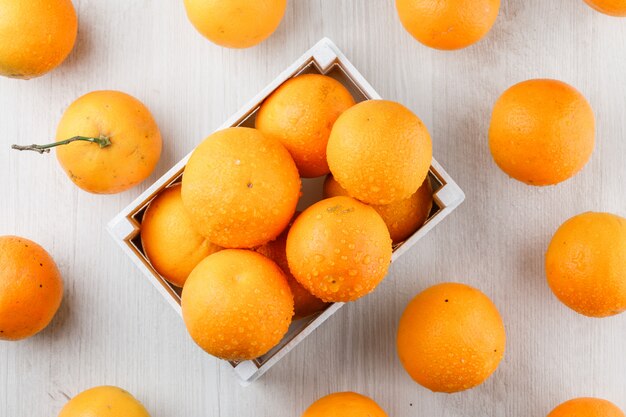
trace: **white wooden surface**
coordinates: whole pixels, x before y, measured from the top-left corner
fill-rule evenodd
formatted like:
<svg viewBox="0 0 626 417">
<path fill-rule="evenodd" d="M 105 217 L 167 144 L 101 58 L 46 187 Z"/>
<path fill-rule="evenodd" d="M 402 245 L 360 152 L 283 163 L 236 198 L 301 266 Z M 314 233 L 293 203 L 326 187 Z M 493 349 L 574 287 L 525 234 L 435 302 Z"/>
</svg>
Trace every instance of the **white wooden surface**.
<svg viewBox="0 0 626 417">
<path fill-rule="evenodd" d="M 609 18 L 591 10 L 582 0 L 504 0 L 497 24 L 486 40 L 461 52 L 438 52 L 419 45 L 401 27 L 391 0 L 291 0 L 283 23 L 273 37 L 256 48 L 241 51 L 220 49 L 199 36 L 187 21 L 181 1 L 74 0 L 80 17 L 79 42 L 69 61 L 48 76 L 27 82 L 0 78 L 0 234 L 18 234 L 38 241 L 54 255 L 66 281 L 65 301 L 51 326 L 38 336 L 18 343 L 0 342 L 0 417 L 54 417 L 68 398 L 93 385 L 116 384 L 133 392 L 156 417 L 297 417 L 314 399 L 333 391 L 354 390 L 374 397 L 393 417 L 544 416 L 555 405 L 576 395 L 605 396 L 626 410 L 626 315 L 602 320 L 585 319 L 562 306 L 549 291 L 543 275 L 543 254 L 553 231 L 569 216 L 592 209 L 626 214 L 626 19 Z M 383 96 L 406 104 L 424 120 L 433 135 L 435 156 L 467 193 L 466 202 L 397 263 L 376 293 L 343 309 L 252 387 L 240 388 L 228 367 L 203 353 L 190 340 L 179 317 L 121 253 L 103 229 L 107 221 L 296 58 L 323 36 L 330 37 Z M 395 353 L 395 326 L 404 306 L 416 293 L 428 286 L 449 279 L 476 285 L 494 299 L 506 321 L 508 336 L 507 356 L 494 376 L 480 388 L 454 395 L 433 394 L 413 383 L 401 368 Z M 533 188 L 508 179 L 491 161 L 486 137 L 491 107 L 500 93 L 515 82 L 534 77 L 556 77 L 577 87 L 588 97 L 597 115 L 597 146 L 591 162 L 576 178 L 553 188 Z M 9 144 L 43 142 L 52 138 L 63 110 L 79 95 L 95 89 L 121 89 L 141 99 L 153 111 L 164 136 L 164 155 L 150 180 L 129 192 L 113 196 L 93 196 L 79 190 L 65 177 L 54 157 L 11 152 Z"/>
</svg>

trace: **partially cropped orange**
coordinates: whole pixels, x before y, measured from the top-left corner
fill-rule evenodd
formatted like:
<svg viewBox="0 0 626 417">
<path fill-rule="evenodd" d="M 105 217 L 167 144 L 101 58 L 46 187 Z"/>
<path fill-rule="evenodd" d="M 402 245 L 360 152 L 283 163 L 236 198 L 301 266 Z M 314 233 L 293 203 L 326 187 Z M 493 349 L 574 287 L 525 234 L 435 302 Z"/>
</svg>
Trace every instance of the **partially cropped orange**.
<svg viewBox="0 0 626 417">
<path fill-rule="evenodd" d="M 396 0 L 396 7 L 401 21 L 406 30 L 417 40 L 427 46 L 443 50 L 454 50 L 467 47 L 477 42 L 487 35 L 493 26 L 498 16 L 500 5 L 500 0 Z"/>
<path fill-rule="evenodd" d="M 382 100 L 368 100 L 360 103 L 345 111 L 335 122 L 328 142 L 327 151 L 328 164 L 334 177 L 351 196 L 369 204 L 385 205 L 408 198 L 416 192 L 427 176 L 432 158 L 432 143 L 427 129 L 418 117 L 405 107 L 398 103 Z"/>
<path fill-rule="evenodd" d="M 585 0 L 590 6 L 598 11 L 608 15 L 619 17 L 626 17 L 626 0 Z"/>
<path fill-rule="evenodd" d="M 196 231 L 192 222 L 183 205 L 181 195 L 181 185 L 177 184 L 162 191 L 149 205 L 143 217 L 141 225 L 141 239 L 143 248 L 151 264 L 160 275 L 175 286 L 182 287 L 188 276 L 198 263 L 211 254 L 220 250 L 221 248 L 211 243 Z"/>
<path fill-rule="evenodd" d="M 66 58 L 73 49 L 77 34 L 78 25 L 77 16 L 71 0 L 0 0 L 0 75 L 16 78 L 27 79 L 40 76 L 59 66 Z"/>
<path fill-rule="evenodd" d="M 99 386 L 84 391 L 69 400 L 60 412 L 58 417 L 151 417 L 146 409 L 137 399 L 124 389 L 113 386 Z"/>
<path fill-rule="evenodd" d="M 329 170 L 326 158 L 326 149 L 332 126 L 340 114 L 355 104 L 353 97 L 347 89 L 338 81 L 328 76 L 317 74 L 305 74 L 288 80 L 266 99 L 260 108 L 256 118 L 256 127 L 267 136 L 278 140 L 285 146 L 292 156 L 302 177 L 316 177 L 327 174 Z"/>
<path fill-rule="evenodd" d="M 556 407 L 553 411 L 549 413 L 547 417 L 626 417 L 623 411 L 619 409 L 616 405 L 606 400 L 597 398 L 576 398 L 565 402 Z"/>
<path fill-rule="evenodd" d="M 274 261 L 282 270 L 286 277 L 294 298 L 294 319 L 304 318 L 321 311 L 329 305 L 313 295 L 300 284 L 291 273 L 289 269 L 286 253 L 286 242 L 289 230 L 287 228 L 278 238 L 258 248 L 257 251 L 268 258 Z"/>
<path fill-rule="evenodd" d="M 0 236 L 0 340 L 20 340 L 34 335 L 44 329 L 50 322 L 56 313 L 61 303 L 63 295 L 63 281 L 59 271 L 53 259 L 40 245 L 27 239 L 15 236 Z"/>
<path fill-rule="evenodd" d="M 205 37 L 218 45 L 231 48 L 247 48 L 258 44 L 270 36 L 278 27 L 286 10 L 287 0 L 267 0 L 261 1 L 239 0 L 184 0 L 187 16 L 196 29 Z"/>
<path fill-rule="evenodd" d="M 339 196 L 323 200 L 307 208 L 295 221 L 288 234 L 286 252 L 290 271 L 302 286 L 314 295 L 327 302 L 342 302 L 353 301 L 373 291 L 386 275 L 391 260 L 392 248 L 388 230 L 384 222 L 374 209 L 350 197 Z"/>
<path fill-rule="evenodd" d="M 95 143 L 80 141 L 58 146 L 56 150 L 59 162 L 70 179 L 78 186 L 88 192 L 100 194 L 112 194 L 127 190 L 142 182 L 152 173 L 161 155 L 162 141 L 159 129 L 148 108 L 135 98 L 120 91 L 94 91 L 79 98 L 70 105 L 63 115 L 57 129 L 57 142 L 79 136 L 100 139 L 104 138 L 110 141 L 110 146 L 102 147 Z"/>
<path fill-rule="evenodd" d="M 478 290 L 467 285 L 455 283 L 445 283 L 430 287 L 419 294 L 408 304 L 400 320 L 397 338 L 398 353 L 403 366 L 410 376 L 418 383 L 432 391 L 450 393 L 466 390 L 482 384 L 497 368 L 504 355 L 506 338 L 504 326 L 498 310 L 488 297 Z"/>
<path fill-rule="evenodd" d="M 591 106 L 582 94 L 569 85 L 560 81 L 547 79 L 533 79 L 516 84 L 503 93 L 494 106 L 489 132 L 489 143 L 492 156 L 499 167 L 511 177 L 531 185 L 543 186 L 557 184 L 570 178 L 580 171 L 589 160 L 595 145 L 595 118 Z"/>
<path fill-rule="evenodd" d="M 252 360 L 264 354 L 277 345 L 286 333 L 292 320 L 294 309 L 293 297 L 285 276 L 277 264 L 255 251 L 232 249 L 227 249 L 215 253 L 206 258 L 192 271 L 185 284 L 182 294 L 182 306 L 183 318 L 189 333 L 195 342 L 207 352 L 217 357 L 228 360 Z"/>
<path fill-rule="evenodd" d="M 548 283 L 556 296 L 567 306 L 581 314 L 592 317 L 602 317 L 611 316 L 626 311 L 626 219 L 610 213 L 587 212 L 573 217 L 561 225 L 554 235 L 547 250 L 545 264 Z"/>
<path fill-rule="evenodd" d="M 182 183 L 182 196 L 183 202 L 197 230 L 218 246 L 229 248 L 254 248 L 274 239 L 286 228 L 294 214 L 300 195 L 301 183 L 296 166 L 288 152 L 277 140 L 266 137 L 256 129 L 246 128 L 229 128 L 214 133 L 202 142 L 192 154 L 185 168 Z"/>
<path fill-rule="evenodd" d="M 393 243 L 400 243 L 408 238 L 422 226 L 427 219 L 433 204 L 432 188 L 428 176 L 415 194 L 406 199 L 395 202 L 388 205 L 371 205 L 380 215 L 387 226 Z M 328 175 L 324 183 L 324 197 L 327 198 L 337 196 L 349 196 L 348 192 L 335 180 L 332 175 Z"/>
<path fill-rule="evenodd" d="M 321 398 L 312 404 L 302 415 L 302 417 L 387 417 L 386 412 L 374 401 L 368 397 L 354 392 L 341 392 L 331 394 Z"/>
</svg>

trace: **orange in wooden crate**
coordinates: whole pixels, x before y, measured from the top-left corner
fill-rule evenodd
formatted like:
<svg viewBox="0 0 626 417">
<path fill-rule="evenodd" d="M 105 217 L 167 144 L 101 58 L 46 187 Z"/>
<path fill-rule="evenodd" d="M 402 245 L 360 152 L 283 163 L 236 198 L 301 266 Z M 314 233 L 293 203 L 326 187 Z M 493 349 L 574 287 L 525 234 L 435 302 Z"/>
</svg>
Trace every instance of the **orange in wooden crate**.
<svg viewBox="0 0 626 417">
<path fill-rule="evenodd" d="M 287 150 L 277 140 L 266 137 L 256 129 L 234 127 L 215 132 L 202 142 L 193 152 L 186 166 L 182 181 L 182 199 L 196 229 L 214 244 L 227 248 L 253 248 L 276 238 L 285 228 L 293 217 L 300 194 L 301 183 L 296 166 Z"/>
<path fill-rule="evenodd" d="M 400 243 L 409 237 L 424 224 L 430 214 L 433 204 L 432 187 L 428 176 L 417 191 L 411 197 L 386 205 L 371 205 L 380 215 L 387 226 L 394 245 Z M 324 197 L 345 196 L 349 196 L 348 192 L 335 180 L 332 175 L 328 175 L 324 183 Z"/>
<path fill-rule="evenodd" d="M 351 196 L 369 204 L 385 205 L 408 198 L 415 193 L 427 176 L 432 158 L 432 144 L 430 135 L 426 127 L 416 115 L 401 104 L 385 100 L 369 100 L 357 104 L 344 112 L 335 122 L 328 142 L 327 153 L 329 167 L 335 179 Z"/>
<path fill-rule="evenodd" d="M 294 303 L 292 294 L 284 274 L 274 262 L 254 251 L 235 249 L 226 249 L 208 256 L 192 271 L 185 284 L 182 294 L 182 310 L 184 321 L 191 336 L 198 345 L 207 352 L 219 358 L 230 360 L 241 360 L 254 359 L 266 353 L 280 341 L 287 331 L 292 320 Z"/>
<path fill-rule="evenodd" d="M 152 265 L 164 278 L 177 287 L 183 287 L 188 276 L 198 263 L 211 254 L 222 249 L 211 243 L 196 231 L 190 218 L 183 205 L 181 195 L 181 184 L 175 184 L 161 192 L 149 205 L 142 219 L 141 241 L 146 254 Z"/>
<path fill-rule="evenodd" d="M 313 295 L 308 291 L 298 282 L 289 269 L 286 252 L 286 243 L 290 225 L 278 238 L 258 248 L 257 251 L 275 262 L 282 269 L 286 276 L 294 298 L 294 319 L 302 319 L 324 310 L 329 305 Z"/>
<path fill-rule="evenodd" d="M 373 291 L 386 274 L 391 260 L 392 248 L 391 238 L 384 222 L 374 209 L 350 197 L 339 196 L 322 200 L 308 208 L 296 219 L 288 234 L 286 250 L 290 270 L 296 278 L 309 292 L 327 302 L 342 302 L 353 301 Z"/>
<path fill-rule="evenodd" d="M 324 74 L 338 81 L 347 89 L 357 102 L 381 98 L 372 87 L 329 39 L 323 39 L 281 74 L 238 112 L 221 126 L 220 130 L 235 126 L 254 127 L 257 113 L 263 101 L 286 81 L 301 74 Z M 166 188 L 181 181 L 189 155 L 173 167 L 109 223 L 108 228 L 113 237 L 122 249 L 150 280 L 168 303 L 180 314 L 180 289 L 168 283 L 151 265 L 142 246 L 140 234 L 142 217 L 148 204 Z M 343 303 L 332 303 L 317 314 L 293 321 L 288 331 L 279 343 L 267 353 L 252 360 L 230 362 L 241 383 L 245 385 L 255 381 L 340 308 Z M 407 239 L 393 246 L 392 262 L 396 260 L 454 210 L 464 200 L 464 194 L 442 167 L 433 159 L 430 163 L 429 175 L 433 194 L 433 206 L 426 222 Z M 302 195 L 298 202 L 297 210 L 303 210 L 323 198 L 323 177 L 302 180 Z"/>
<path fill-rule="evenodd" d="M 309 178 L 324 175 L 330 172 L 326 158 L 326 149 L 331 130 L 338 117 L 346 110 L 355 104 L 354 99 L 346 87 L 331 77 L 319 74 L 304 74 L 287 81 L 265 100 L 258 112 L 256 119 L 255 127 L 268 136 L 277 139 L 286 147 L 294 159 L 301 176 Z"/>
</svg>

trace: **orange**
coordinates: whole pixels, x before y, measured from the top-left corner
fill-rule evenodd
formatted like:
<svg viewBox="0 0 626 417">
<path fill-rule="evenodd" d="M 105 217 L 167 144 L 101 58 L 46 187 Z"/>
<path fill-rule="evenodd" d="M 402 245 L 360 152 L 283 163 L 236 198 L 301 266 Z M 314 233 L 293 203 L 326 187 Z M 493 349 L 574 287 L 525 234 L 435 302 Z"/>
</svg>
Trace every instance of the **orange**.
<svg viewBox="0 0 626 417">
<path fill-rule="evenodd" d="M 294 298 L 294 319 L 304 318 L 321 311 L 326 308 L 328 304 L 314 296 L 303 287 L 295 278 L 291 273 L 289 269 L 286 253 L 286 242 L 289 229 L 286 229 L 278 238 L 258 248 L 256 251 L 274 261 L 281 268 L 285 275 Z"/>
<path fill-rule="evenodd" d="M 433 391 L 451 393 L 470 389 L 484 382 L 497 368 L 504 355 L 506 339 L 504 325 L 497 309 L 488 297 L 478 290 L 464 284 L 452 283 L 445 283 L 430 287 L 416 296 L 407 306 L 400 320 L 397 338 L 397 348 L 400 359 L 405 369 L 416 382 Z"/>
<path fill-rule="evenodd" d="M 595 398 L 576 398 L 563 403 L 550 412 L 547 417 L 625 417 L 625 414 L 615 405 L 607 400 Z"/>
<path fill-rule="evenodd" d="M 141 239 L 143 248 L 154 269 L 168 281 L 174 285 L 182 288 L 188 276 L 198 263 L 209 255 L 221 249 L 207 240 L 196 231 L 183 205 L 181 195 L 181 184 L 175 184 L 161 192 L 149 205 L 143 217 L 141 225 Z"/>
<path fill-rule="evenodd" d="M 301 417 L 387 417 L 385 411 L 375 402 L 371 399 L 358 393 L 350 392 L 341 392 L 328 395 L 319 399 L 310 406 Z"/>
<path fill-rule="evenodd" d="M 120 388 L 112 386 L 99 386 L 84 391 L 72 398 L 62 409 L 58 417 L 151 417 L 143 405 L 128 392 Z"/>
<path fill-rule="evenodd" d="M 110 194 L 117 193 L 130 189 L 144 180 L 151 174 L 160 158 L 162 143 L 160 131 L 149 110 L 139 101 L 130 95 L 117 91 L 95 91 L 82 96 L 70 105 L 63 115 L 57 130 L 57 143 L 78 136 L 110 141 L 110 145 L 103 147 L 97 144 L 81 140 L 57 147 L 57 158 L 69 178 L 79 187 L 88 192 L 100 194 Z"/>
<path fill-rule="evenodd" d="M 401 104 L 383 100 L 370 100 L 359 103 L 346 111 L 335 122 L 328 142 L 327 151 L 328 164 L 334 177 L 351 196 L 369 204 L 383 205 L 408 198 L 415 193 L 427 176 L 432 157 L 432 145 L 429 133 L 419 118 Z"/>
<path fill-rule="evenodd" d="M 406 199 L 394 202 L 388 205 L 371 205 L 382 218 L 387 226 L 393 243 L 399 243 L 407 239 L 421 227 L 427 219 L 432 207 L 433 200 L 432 193 L 432 189 L 428 176 L 415 194 Z M 324 183 L 324 197 L 327 198 L 337 196 L 348 196 L 347 191 L 329 174 Z"/>
<path fill-rule="evenodd" d="M 373 291 L 386 275 L 391 260 L 392 248 L 388 230 L 384 222 L 374 209 L 350 197 L 340 196 L 320 201 L 306 209 L 295 221 L 288 234 L 286 250 L 289 268 L 294 276 L 302 286 L 314 295 L 327 302 L 345 302 L 355 300 Z"/>
<path fill-rule="evenodd" d="M 50 322 L 60 306 L 63 295 L 63 282 L 59 271 L 53 259 L 43 248 L 36 243 L 24 238 L 13 236 L 0 236 L 0 340 L 20 340 L 34 335 L 44 329 Z"/>
<path fill-rule="evenodd" d="M 341 83 L 330 77 L 318 74 L 305 74 L 288 80 L 266 99 L 260 108 L 256 118 L 256 127 L 267 136 L 278 140 L 287 148 L 294 160 L 302 177 L 316 177 L 330 173 L 326 158 L 326 149 L 332 126 L 340 114 L 356 103 L 350 93 Z"/>
<path fill-rule="evenodd" d="M 426 0 L 396 0 L 396 7 L 401 21 L 405 29 L 417 40 L 427 46 L 443 50 L 454 50 L 467 47 L 477 42 L 487 35 L 496 21 L 500 6 L 500 0 L 442 0 L 438 1 Z"/>
<path fill-rule="evenodd" d="M 62 63 L 73 49 L 77 34 L 78 25 L 76 13 L 71 0 L 0 0 L 0 75 L 16 78 L 26 79 L 40 76 L 55 68 Z"/>
<path fill-rule="evenodd" d="M 511 177 L 531 185 L 554 185 L 575 175 L 589 160 L 593 151 L 595 142 L 595 121 L 593 111 L 584 96 L 571 86 L 560 81 L 544 79 L 536 79 L 522 82 L 511 87 L 497 100 L 493 110 L 489 132 L 489 143 L 492 155 L 498 166 Z"/>
<path fill-rule="evenodd" d="M 293 316 L 294 302 L 287 280 L 280 268 L 272 261 L 257 252 L 246 250 L 228 249 L 213 254 L 206 258 L 193 270 L 184 286 L 182 294 L 182 305 L 183 319 L 192 338 L 205 351 L 217 357 L 228 360 L 252 360 L 262 355 L 278 344 L 287 331 Z"/>
<path fill-rule="evenodd" d="M 239 0 L 184 0 L 188 18 L 194 26 L 204 37 L 221 46 L 232 48 L 247 48 L 258 44 L 270 36 L 278 27 L 286 10 L 287 0 L 267 0 L 261 1 Z"/>
<path fill-rule="evenodd" d="M 613 214 L 588 212 L 573 217 L 560 226 L 554 235 L 547 250 L 545 263 L 547 279 L 551 289 L 561 302 L 581 314 L 592 317 L 603 317 L 615 315 L 626 310 L 626 219 Z"/>
<path fill-rule="evenodd" d="M 296 166 L 288 152 L 278 141 L 266 137 L 256 129 L 246 128 L 229 128 L 214 133 L 199 145 L 190 157 L 184 172 L 182 183 L 182 200 L 197 230 L 214 244 L 228 248 L 254 248 L 276 238 L 286 227 L 294 214 L 299 197 L 301 184 Z"/>
<path fill-rule="evenodd" d="M 626 0 L 585 0 L 588 5 L 597 10 L 608 15 L 619 17 L 626 17 Z"/>
</svg>

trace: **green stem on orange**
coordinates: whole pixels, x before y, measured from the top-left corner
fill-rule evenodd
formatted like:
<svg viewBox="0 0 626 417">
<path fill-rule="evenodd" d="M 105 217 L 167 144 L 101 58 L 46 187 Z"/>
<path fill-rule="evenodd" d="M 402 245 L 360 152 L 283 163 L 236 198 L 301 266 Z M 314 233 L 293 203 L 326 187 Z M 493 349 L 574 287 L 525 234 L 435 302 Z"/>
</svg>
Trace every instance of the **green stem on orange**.
<svg viewBox="0 0 626 417">
<path fill-rule="evenodd" d="M 13 144 L 12 149 L 23 151 L 28 150 L 37 152 L 41 154 L 50 152 L 50 148 L 58 146 L 65 145 L 77 141 L 84 141 L 93 143 L 98 144 L 102 149 L 111 145 L 111 141 L 109 137 L 102 135 L 97 138 L 93 137 L 77 136 L 64 140 L 44 145 L 40 145 L 34 144 L 25 146 Z"/>
</svg>

